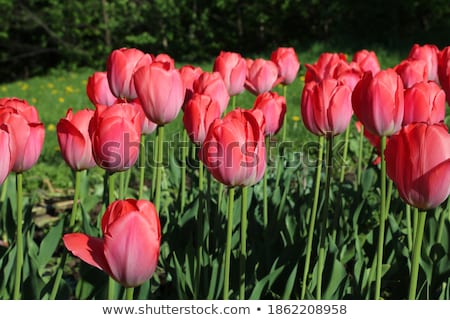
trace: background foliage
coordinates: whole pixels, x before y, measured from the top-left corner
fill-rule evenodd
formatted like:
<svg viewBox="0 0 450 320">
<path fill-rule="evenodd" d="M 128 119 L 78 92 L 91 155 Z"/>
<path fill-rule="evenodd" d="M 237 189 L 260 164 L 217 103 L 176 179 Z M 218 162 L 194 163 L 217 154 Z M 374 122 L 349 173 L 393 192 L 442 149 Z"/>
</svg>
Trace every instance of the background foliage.
<svg viewBox="0 0 450 320">
<path fill-rule="evenodd" d="M 238 51 L 247 56 L 267 52 L 278 46 L 292 46 L 305 50 L 313 43 L 320 41 L 348 49 L 378 46 L 396 49 L 409 48 L 412 42 L 430 42 L 440 46 L 448 45 L 448 35 L 450 31 L 450 7 L 447 0 L 418 0 L 410 1 L 394 0 L 342 1 L 320 0 L 267 0 L 263 1 L 235 0 L 155 0 L 149 1 L 135 0 L 97 1 L 71 0 L 67 1 L 49 0 L 0 0 L 2 11 L 0 18 L 0 82 L 7 82 L 46 72 L 49 68 L 60 67 L 73 69 L 82 66 L 104 69 L 104 57 L 114 48 L 126 46 L 137 47 L 151 53 L 167 52 L 177 60 L 190 61 L 208 60 L 222 50 Z"/>
</svg>

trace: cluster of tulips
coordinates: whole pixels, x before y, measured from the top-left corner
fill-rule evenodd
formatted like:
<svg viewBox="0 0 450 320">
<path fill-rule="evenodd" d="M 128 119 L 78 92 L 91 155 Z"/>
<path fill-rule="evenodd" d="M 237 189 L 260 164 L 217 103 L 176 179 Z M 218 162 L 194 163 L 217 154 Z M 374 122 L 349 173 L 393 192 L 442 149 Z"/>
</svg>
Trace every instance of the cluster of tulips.
<svg viewBox="0 0 450 320">
<path fill-rule="evenodd" d="M 203 190 L 203 167 L 228 190 L 227 238 L 225 254 L 223 298 L 229 298 L 229 284 L 234 190 L 241 187 L 243 196 L 248 188 L 266 178 L 267 139 L 283 130 L 281 139 L 285 139 L 286 89 L 297 78 L 300 64 L 294 48 L 279 47 L 268 59 L 247 59 L 235 52 L 221 52 L 215 59 L 212 73 L 190 64 L 176 68 L 174 60 L 166 54 L 152 55 L 135 48 L 114 49 L 107 59 L 106 71 L 95 72 L 87 81 L 87 94 L 96 110 L 85 109 L 74 112 L 70 109 L 57 125 L 57 135 L 62 157 L 76 173 L 75 197 L 69 228 L 74 228 L 78 209 L 80 173 L 96 166 L 104 169 L 109 187 L 101 223 L 102 238 L 76 232 L 64 234 L 63 240 L 66 248 L 85 262 L 102 270 L 110 276 L 109 298 L 114 298 L 114 280 L 127 288 L 127 298 L 133 298 L 133 289 L 148 280 L 155 271 L 158 263 L 161 237 L 160 221 L 164 126 L 176 119 L 182 109 L 185 132 L 199 150 L 199 191 Z M 450 46 L 440 50 L 434 45 L 414 45 L 408 57 L 394 68 L 382 70 L 374 52 L 363 50 L 357 52 L 349 63 L 345 55 L 336 53 L 323 53 L 314 64 L 306 64 L 305 84 L 300 103 L 303 123 L 310 132 L 318 136 L 321 148 L 327 142 L 325 201 L 322 221 L 326 221 L 332 171 L 332 153 L 333 137 L 345 132 L 347 142 L 350 122 L 355 114 L 362 139 L 364 134 L 378 151 L 381 170 L 380 234 L 377 256 L 377 273 L 375 298 L 379 299 L 382 270 L 384 229 L 390 194 L 386 189 L 387 176 L 393 181 L 404 201 L 422 212 L 416 237 L 411 276 L 410 299 L 415 296 L 422 233 L 427 210 L 440 206 L 450 194 L 450 136 L 444 124 L 446 101 L 450 103 Z M 0 185 L 12 170 L 18 178 L 38 160 L 44 138 L 44 129 L 35 108 L 16 98 L 0 99 L 0 147 L 2 158 L 0 169 Z M 124 199 L 123 189 L 116 192 L 115 176 L 134 167 L 140 157 L 140 183 L 137 199 Z M 156 166 L 152 183 L 151 201 L 144 199 L 145 138 L 155 131 L 158 137 L 153 154 Z M 21 239 L 20 220 L 18 216 L 17 242 L 18 252 L 15 298 L 20 298 Z M 237 107 L 235 98 L 246 90 L 255 96 L 253 108 Z M 240 251 L 245 266 L 246 208 L 242 205 Z M 240 297 L 245 299 L 245 267 L 240 273 Z M 318 213 L 318 196 L 315 196 L 311 218 L 312 227 Z M 320 191 L 321 164 L 317 167 L 316 194 Z M 308 282 L 309 258 L 304 270 L 303 284 Z M 268 223 L 267 203 L 264 207 L 264 224 Z M 280 85 L 284 90 L 282 96 L 272 89 Z M 57 294 L 59 281 L 55 280 L 53 296 Z M 207 208 L 200 206 L 199 215 L 204 215 Z M 325 246 L 327 235 L 323 235 L 320 245 Z M 320 160 L 324 151 L 320 148 Z"/>
</svg>

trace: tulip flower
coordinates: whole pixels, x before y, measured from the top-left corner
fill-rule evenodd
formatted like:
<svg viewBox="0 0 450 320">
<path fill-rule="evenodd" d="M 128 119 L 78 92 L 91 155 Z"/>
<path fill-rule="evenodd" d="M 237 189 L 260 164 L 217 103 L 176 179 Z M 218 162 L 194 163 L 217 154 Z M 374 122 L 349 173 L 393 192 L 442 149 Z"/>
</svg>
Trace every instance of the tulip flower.
<svg viewBox="0 0 450 320">
<path fill-rule="evenodd" d="M 435 208 L 445 201 L 450 193 L 450 136 L 445 125 L 439 124 L 413 123 L 406 126 L 396 135 L 392 136 L 386 148 L 385 153 L 387 174 L 393 181 L 397 187 L 400 195 L 405 202 L 417 208 L 424 210 Z"/>
<path fill-rule="evenodd" d="M 438 70 L 439 80 L 443 90 L 445 91 L 446 95 L 447 102 L 450 106 L 450 46 L 448 46 L 441 50 L 438 57 Z"/>
<path fill-rule="evenodd" d="M 348 125 L 353 114 L 351 100 L 351 88 L 334 79 L 326 79 L 318 83 L 313 81 L 306 83 L 302 93 L 301 106 L 301 112 L 305 126 L 309 131 L 318 136 L 325 135 L 336 135 L 344 132 Z"/>
<path fill-rule="evenodd" d="M 248 91 L 256 96 L 262 93 L 272 90 L 275 86 L 279 84 L 281 80 L 278 77 L 278 69 L 277 65 L 273 62 L 269 60 L 259 58 L 254 60 L 247 59 L 247 68 L 248 68 L 246 81 L 245 83 L 245 87 Z"/>
<path fill-rule="evenodd" d="M 209 96 L 195 93 L 184 109 L 183 122 L 190 139 L 194 144 L 200 145 L 204 142 L 208 129 L 212 122 L 220 117 L 221 113 L 219 104 Z"/>
<path fill-rule="evenodd" d="M 89 134 L 89 125 L 94 114 L 94 110 L 84 109 L 73 113 L 71 108 L 69 109 L 65 118 L 61 118 L 56 127 L 58 140 L 62 156 L 65 161 L 73 170 L 77 171 L 91 168 L 96 165 L 92 152 L 92 145 Z"/>
<path fill-rule="evenodd" d="M 352 62 L 348 63 L 345 61 L 341 60 L 338 61 L 333 73 L 333 78 L 338 80 L 344 84 L 348 85 L 351 88 L 352 92 L 357 83 L 361 80 L 363 73 L 360 67 L 356 62 Z"/>
<path fill-rule="evenodd" d="M 413 86 L 415 83 L 420 82 L 427 81 L 428 77 L 428 71 L 426 62 L 423 60 L 404 60 L 394 67 L 394 70 L 399 74 L 402 79 L 405 89 Z"/>
<path fill-rule="evenodd" d="M 320 82 L 322 80 L 328 78 L 334 78 L 334 69 L 338 66 L 338 62 L 342 61 L 346 62 L 346 56 L 341 53 L 333 53 L 325 52 L 320 55 L 317 61 L 313 64 L 304 64 L 307 69 L 305 76 L 305 83 L 312 81 Z"/>
<path fill-rule="evenodd" d="M 436 82 L 432 81 L 427 82 L 420 82 L 405 90 L 404 97 L 404 105 L 405 109 L 404 111 L 403 126 L 410 123 L 417 122 L 425 122 L 430 124 L 443 122 L 445 117 L 446 106 L 445 93 Z"/>
<path fill-rule="evenodd" d="M 135 88 L 133 76 L 134 72 L 143 66 L 150 64 L 153 60 L 152 56 L 141 51 L 141 50 L 134 48 L 120 48 L 112 51 L 108 57 L 107 62 L 107 76 L 111 92 L 118 98 L 126 100 L 132 100 L 136 98 L 137 94 Z"/>
<path fill-rule="evenodd" d="M 8 127 L 5 125 L 0 125 L 0 153 L 2 156 L 2 161 L 0 161 L 0 184 L 1 186 L 11 171 L 15 162 L 16 152 L 15 142 L 13 138 L 8 131 Z"/>
<path fill-rule="evenodd" d="M 230 96 L 234 96 L 242 93 L 245 89 L 244 85 L 246 79 L 247 67 L 246 60 L 238 53 L 221 51 L 219 55 L 215 59 L 213 67 L 213 71 L 220 73 L 225 83 L 228 92 Z"/>
<path fill-rule="evenodd" d="M 191 98 L 193 94 L 194 90 L 193 87 L 194 81 L 204 72 L 201 67 L 197 67 L 190 65 L 183 65 L 179 70 L 183 83 L 185 90 L 185 97 L 183 105 L 183 109 Z"/>
<path fill-rule="evenodd" d="M 373 75 L 374 75 L 380 71 L 380 65 L 377 57 L 375 52 L 373 51 L 369 51 L 365 49 L 355 52 L 355 53 L 352 59 L 352 61 L 357 63 L 363 73 L 368 72 L 366 71 L 371 71 Z"/>
<path fill-rule="evenodd" d="M 257 96 L 254 103 L 253 109 L 257 109 L 262 111 L 263 116 L 265 120 L 264 135 L 275 135 L 279 131 L 283 124 L 286 112 L 286 100 L 284 96 L 280 96 L 275 92 L 266 92 Z"/>
<path fill-rule="evenodd" d="M 94 106 L 98 104 L 109 106 L 115 103 L 117 99 L 113 94 L 110 89 L 108 81 L 106 72 L 95 72 L 90 76 L 89 76 L 86 88 L 86 92 L 89 99 L 93 104 Z"/>
<path fill-rule="evenodd" d="M 171 68 L 169 63 L 163 63 L 157 62 L 152 64 L 142 67 L 134 74 L 134 80 L 136 91 L 142 106 L 144 112 L 149 119 L 158 125 L 164 125 L 174 120 L 178 115 L 184 102 L 185 90 L 182 79 L 178 70 Z"/>
<path fill-rule="evenodd" d="M 220 107 L 221 113 L 224 113 L 228 105 L 230 98 L 226 85 L 220 73 L 218 72 L 204 72 L 193 82 L 193 89 L 194 93 L 196 93 L 208 95 L 216 101 L 217 101 Z"/>
<path fill-rule="evenodd" d="M 134 165 L 139 154 L 140 138 L 142 130 L 143 120 L 140 109 L 134 105 L 126 103 L 119 103 L 109 107 L 98 105 L 93 118 L 90 124 L 89 131 L 92 143 L 94 159 L 99 166 L 104 169 L 112 172 L 121 171 L 125 171 Z"/>
<path fill-rule="evenodd" d="M 355 87 L 352 96 L 352 104 L 355 115 L 362 123 L 366 129 L 379 136 L 388 136 L 393 134 L 400 130 L 403 119 L 404 111 L 404 101 L 403 84 L 399 75 L 393 69 L 381 70 L 375 76 L 370 72 L 366 72 L 362 78 Z"/>
<path fill-rule="evenodd" d="M 278 69 L 278 75 L 280 79 L 280 83 L 284 85 L 290 84 L 294 81 L 296 77 L 300 67 L 300 63 L 294 48 L 290 47 L 280 47 L 273 51 L 271 55 L 271 60 L 277 65 Z"/>
<path fill-rule="evenodd" d="M 160 225 L 158 214 L 153 204 L 146 200 L 125 199 L 127 200 L 116 200 L 107 207 L 102 219 L 102 228 L 103 238 L 96 238 L 80 233 L 73 233 L 64 235 L 63 240 L 66 247 L 71 252 L 85 262 L 105 272 L 125 287 L 136 287 L 148 280 L 156 270 L 159 254 L 161 234 Z"/>
<path fill-rule="evenodd" d="M 439 50 L 437 46 L 432 44 L 426 44 L 422 46 L 418 44 L 414 44 L 411 49 L 408 55 L 408 59 L 415 60 L 422 60 L 426 62 L 427 68 L 428 80 L 434 81 L 439 84 L 438 69 L 438 60 Z"/>
<path fill-rule="evenodd" d="M 222 183 L 228 186 L 250 186 L 256 184 L 263 176 L 266 166 L 266 151 L 264 139 L 264 134 L 261 130 L 258 122 L 250 112 L 239 108 L 228 113 L 223 119 L 217 119 L 211 124 L 204 142 L 200 150 L 199 155 L 200 159 L 215 178 Z"/>
</svg>

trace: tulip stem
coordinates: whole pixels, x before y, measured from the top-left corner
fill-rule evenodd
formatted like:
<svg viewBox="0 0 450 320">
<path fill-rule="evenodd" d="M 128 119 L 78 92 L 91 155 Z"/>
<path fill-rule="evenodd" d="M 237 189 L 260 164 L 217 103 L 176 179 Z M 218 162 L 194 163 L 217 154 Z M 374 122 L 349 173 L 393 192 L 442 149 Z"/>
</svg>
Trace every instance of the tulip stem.
<svg viewBox="0 0 450 320">
<path fill-rule="evenodd" d="M 349 137 L 350 130 L 350 126 L 351 125 L 347 126 L 345 133 L 344 141 L 343 160 L 343 162 L 341 166 L 340 179 L 340 183 L 342 183 L 344 181 L 345 171 L 348 153 Z"/>
<path fill-rule="evenodd" d="M 316 171 L 315 184 L 313 204 L 312 210 L 309 222 L 309 226 L 307 244 L 305 263 L 302 282 L 301 295 L 301 300 L 305 299 L 307 285 L 307 281 L 309 273 L 311 255 L 312 251 L 312 245 L 315 227 L 317 212 L 318 203 L 320 188 L 322 165 L 323 153 L 324 137 L 319 135 L 319 149 L 318 154 Z"/>
<path fill-rule="evenodd" d="M 189 144 L 187 132 L 185 129 L 183 129 L 181 157 L 181 193 L 180 197 L 181 197 L 180 203 L 181 201 L 180 208 L 180 213 L 183 213 L 186 201 L 186 160 L 189 147 Z"/>
<path fill-rule="evenodd" d="M 108 202 L 106 206 L 107 208 L 115 199 L 115 177 L 116 177 L 115 173 L 111 172 L 108 172 Z"/>
<path fill-rule="evenodd" d="M 364 131 L 364 127 L 361 123 L 361 126 L 359 134 L 359 138 L 358 155 L 357 174 L 357 178 L 355 188 L 355 190 L 358 190 L 358 188 L 361 182 L 362 170 L 362 157 L 363 149 Z"/>
<path fill-rule="evenodd" d="M 248 223 L 247 218 L 247 209 L 248 187 L 244 186 L 242 189 L 241 218 L 240 227 L 240 300 L 245 300 L 246 275 L 246 267 L 247 253 L 246 249 L 247 227 Z"/>
<path fill-rule="evenodd" d="M 75 225 L 78 209 L 78 205 L 80 193 L 80 189 L 81 179 L 82 174 L 86 170 L 82 171 L 75 171 L 75 188 L 72 209 L 69 224 L 69 228 L 72 232 Z M 61 258 L 60 264 L 56 274 L 54 282 L 51 293 L 50 292 L 49 300 L 55 300 L 59 289 L 61 280 L 64 272 L 64 268 L 68 253 L 65 249 Z"/>
<path fill-rule="evenodd" d="M 143 193 L 145 177 L 145 155 L 146 145 L 145 147 L 146 141 L 146 135 L 142 133 L 141 138 L 140 148 L 139 157 L 139 169 L 140 171 L 139 184 L 138 199 L 143 199 Z"/>
<path fill-rule="evenodd" d="M 229 190 L 228 199 L 229 199 L 228 203 L 227 226 L 226 244 L 225 253 L 225 269 L 223 293 L 223 299 L 228 301 L 229 297 L 230 271 L 231 253 L 233 226 L 234 199 L 235 190 L 234 187 L 230 187 Z"/>
<path fill-rule="evenodd" d="M 204 168 L 203 163 L 199 160 L 199 205 L 197 215 L 197 247 L 198 245 L 197 260 L 198 258 L 197 265 L 195 283 L 195 288 L 194 293 L 197 299 L 199 298 L 199 292 L 201 273 L 203 262 L 203 255 L 204 233 L 204 201 L 205 201 L 203 184 L 204 176 Z"/>
<path fill-rule="evenodd" d="M 126 296 L 126 300 L 133 300 L 134 298 L 134 287 L 128 287 L 130 288 L 126 288 L 125 291 Z"/>
<path fill-rule="evenodd" d="M 420 211 L 419 215 L 417 231 L 415 235 L 414 243 L 414 247 L 412 257 L 411 276 L 410 280 L 409 295 L 409 300 L 416 300 L 417 281 L 418 279 L 419 265 L 421 254 L 422 243 L 425 226 L 426 218 L 426 211 Z"/>
<path fill-rule="evenodd" d="M 385 208 L 386 215 L 389 214 L 390 209 L 390 205 L 392 196 L 393 184 L 393 180 L 387 178 L 388 180 L 388 186 L 386 196 L 386 210 Z"/>
<path fill-rule="evenodd" d="M 161 187 L 163 163 L 163 152 L 164 130 L 164 125 L 159 125 L 157 128 L 157 141 L 158 145 L 157 152 L 157 160 L 156 167 L 157 165 L 156 178 L 156 179 L 155 201 L 154 201 L 156 209 L 158 213 L 160 212 L 161 194 Z"/>
<path fill-rule="evenodd" d="M 16 264 L 15 283 L 13 295 L 13 300 L 19 300 L 21 297 L 21 281 L 23 261 L 24 248 L 23 247 L 23 236 L 22 232 L 23 216 L 23 173 L 19 172 L 16 175 L 17 204 L 17 217 L 16 246 L 17 250 L 16 255 Z"/>
<path fill-rule="evenodd" d="M 264 229 L 267 229 L 268 221 L 268 203 L 267 186 L 268 172 L 267 167 L 266 169 L 263 176 L 263 221 Z M 267 152 L 270 153 L 270 148 L 267 148 L 267 147 L 270 142 L 270 136 L 266 136 L 266 143 Z"/>
<path fill-rule="evenodd" d="M 407 227 L 407 236 L 408 246 L 409 252 L 412 252 L 412 246 L 413 244 L 412 239 L 412 235 L 411 216 L 411 209 L 410 205 L 406 204 L 405 206 Z"/>
<path fill-rule="evenodd" d="M 376 284 L 375 285 L 375 300 L 379 300 L 381 295 L 381 282 L 382 272 L 383 256 L 383 252 L 385 232 L 386 208 L 386 166 L 384 154 L 384 151 L 386 147 L 386 136 L 382 136 L 381 139 L 381 186 L 380 190 L 381 192 L 381 196 L 379 228 L 379 232 L 377 254 Z"/>
</svg>

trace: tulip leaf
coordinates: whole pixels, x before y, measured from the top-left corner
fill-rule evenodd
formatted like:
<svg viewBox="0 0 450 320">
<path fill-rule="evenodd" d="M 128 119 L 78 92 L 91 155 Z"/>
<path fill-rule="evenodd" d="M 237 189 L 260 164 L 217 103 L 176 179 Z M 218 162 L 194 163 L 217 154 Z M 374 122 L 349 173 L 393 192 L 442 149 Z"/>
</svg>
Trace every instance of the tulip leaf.
<svg viewBox="0 0 450 320">
<path fill-rule="evenodd" d="M 54 253 L 60 242 L 62 235 L 64 223 L 64 219 L 60 219 L 57 223 L 50 228 L 49 231 L 40 244 L 39 253 L 37 259 L 39 262 L 39 269 L 43 268 L 49 261 Z"/>
</svg>

